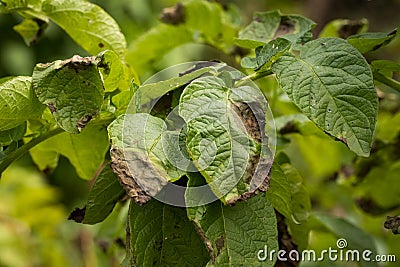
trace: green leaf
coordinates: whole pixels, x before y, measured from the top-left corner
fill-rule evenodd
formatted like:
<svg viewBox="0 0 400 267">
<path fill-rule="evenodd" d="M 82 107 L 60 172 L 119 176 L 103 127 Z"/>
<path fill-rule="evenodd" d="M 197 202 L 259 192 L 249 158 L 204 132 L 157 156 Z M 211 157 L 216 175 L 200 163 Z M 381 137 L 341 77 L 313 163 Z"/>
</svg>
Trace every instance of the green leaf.
<svg viewBox="0 0 400 267">
<path fill-rule="evenodd" d="M 154 104 L 153 102 L 158 100 L 161 97 L 169 92 L 179 88 L 206 73 L 211 72 L 221 67 L 225 66 L 225 64 L 217 64 L 210 62 L 205 62 L 192 66 L 193 70 L 189 69 L 190 72 L 180 76 L 181 77 L 173 77 L 167 80 L 150 83 L 140 86 L 135 93 L 135 103 L 136 105 L 135 110 L 130 110 L 127 112 L 139 112 L 143 110 L 147 111 Z"/>
<path fill-rule="evenodd" d="M 26 122 L 23 123 L 14 128 L 2 131 L 0 131 L 0 146 L 3 146 L 8 145 L 13 142 L 21 140 L 24 136 L 26 132 L 27 128 Z"/>
<path fill-rule="evenodd" d="M 381 73 L 386 76 L 391 77 L 393 76 L 393 72 L 400 72 L 400 63 L 395 62 L 390 60 L 375 60 L 371 62 L 371 67 L 374 73 L 375 71 Z"/>
<path fill-rule="evenodd" d="M 304 17 L 296 15 L 282 15 L 277 11 L 271 11 L 269 12 L 256 13 L 253 18 L 253 21 L 245 28 L 239 32 L 239 37 L 234 41 L 237 45 L 248 48 L 255 48 L 263 45 L 274 39 L 281 37 L 288 40 L 294 44 L 306 42 L 312 40 L 312 30 L 315 26 L 314 22 Z"/>
<path fill-rule="evenodd" d="M 19 24 L 13 27 L 14 30 L 19 33 L 24 40 L 27 45 L 29 46 L 38 42 L 38 41 L 43 35 L 44 31 L 47 27 L 48 23 L 39 19 L 35 18 L 37 19 L 25 19 Z"/>
<path fill-rule="evenodd" d="M 0 79 L 0 131 L 8 130 L 17 126 L 29 119 L 41 118 L 40 117 L 45 107 L 37 100 L 31 85 L 31 77 L 18 76 L 16 77 L 9 77 Z"/>
<path fill-rule="evenodd" d="M 261 70 L 269 69 L 274 62 L 285 52 L 288 51 L 291 45 L 291 42 L 285 39 L 281 38 L 277 38 L 267 43 L 266 45 L 256 48 L 256 58 L 250 58 L 246 57 L 242 59 L 241 64 L 244 68 L 252 68 L 256 70 L 256 71 Z"/>
<path fill-rule="evenodd" d="M 339 238 L 344 238 L 347 243 L 346 249 L 356 249 L 361 253 L 366 250 L 370 250 L 372 252 L 371 259 L 378 254 L 375 244 L 374 240 L 369 234 L 365 232 L 361 229 L 342 218 L 339 218 L 328 215 L 318 214 L 313 215 L 314 223 L 318 222 L 327 229 Z M 360 255 L 361 262 L 360 260 L 361 266 L 378 266 L 376 262 L 372 261 L 363 261 Z"/>
<path fill-rule="evenodd" d="M 141 36 L 131 44 L 126 57 L 127 62 L 137 71 L 139 76 L 142 76 L 149 67 L 149 62 L 156 62 L 162 58 L 169 51 L 181 45 L 193 41 L 192 32 L 182 25 L 174 26 L 173 25 L 159 24 Z"/>
<path fill-rule="evenodd" d="M 374 87 L 371 69 L 362 55 L 344 40 L 336 38 L 324 38 L 309 42 L 300 48 L 300 55 L 297 57 L 291 54 L 286 54 L 280 57 L 272 67 L 272 71 L 276 74 L 280 86 L 288 95 L 293 102 L 313 121 L 326 132 L 346 143 L 351 150 L 361 156 L 369 156 L 376 120 L 378 99 Z"/>
<path fill-rule="evenodd" d="M 174 207 L 153 200 L 141 207 L 132 201 L 128 221 L 128 225 L 130 233 L 129 238 L 128 253 L 131 253 L 134 262 L 132 266 L 204 266 L 210 258 L 202 241 L 196 232 L 194 226 L 187 218 L 185 209 Z"/>
<path fill-rule="evenodd" d="M 162 137 L 166 130 L 166 126 L 163 120 L 144 113 L 138 113 L 134 114 L 129 114 L 118 117 L 114 122 L 109 125 L 108 131 L 112 144 L 111 155 L 112 161 L 111 165 L 115 173 L 117 173 L 129 196 L 133 198 L 139 203 L 143 204 L 151 198 L 147 196 L 154 196 L 170 181 L 177 180 L 186 173 L 171 164 L 165 154 L 163 146 Z"/>
<path fill-rule="evenodd" d="M 356 20 L 342 19 L 336 19 L 326 24 L 319 35 L 319 38 L 334 37 L 347 38 L 352 35 L 358 34 L 366 31 L 368 27 L 368 21 L 365 19 Z"/>
<path fill-rule="evenodd" d="M 38 165 L 39 169 L 42 170 L 56 166 L 58 155 L 59 153 L 67 157 L 76 170 L 78 175 L 82 178 L 88 180 L 93 179 L 96 172 L 103 162 L 106 154 L 109 149 L 109 142 L 105 126 L 97 124 L 91 123 L 78 135 L 72 134 L 64 132 L 46 140 L 31 149 L 30 153 L 34 162 Z"/>
<path fill-rule="evenodd" d="M 260 266 L 260 262 L 257 257 L 258 250 L 264 250 L 264 246 L 268 246 L 268 251 L 274 250 L 278 250 L 277 233 L 277 224 L 274 210 L 263 192 L 245 202 L 241 201 L 236 203 L 234 207 L 227 207 L 220 201 L 204 206 L 188 208 L 188 218 L 194 222 L 211 255 L 211 260 L 207 266 Z M 274 266 L 275 259 L 269 259 L 263 263 L 263 266 Z"/>
<path fill-rule="evenodd" d="M 123 57 L 126 51 L 126 40 L 118 25 L 112 17 L 101 8 L 95 4 L 82 0 L 59 0 L 55 1 L 51 0 L 45 0 L 42 5 L 42 11 L 53 21 L 57 24 L 71 36 L 71 38 L 87 51 L 93 55 L 95 55 L 107 49 L 114 51 L 121 57 Z"/>
<path fill-rule="evenodd" d="M 257 145 L 258 140 L 247 131 L 247 121 L 241 113 L 247 106 L 239 101 L 247 102 L 245 97 L 257 96 L 257 92 L 249 91 L 250 87 L 229 88 L 221 78 L 210 76 L 196 79 L 185 88 L 181 96 L 179 110 L 179 114 L 187 124 L 187 131 L 186 148 L 197 169 L 202 173 L 214 193 L 225 203 L 233 204 L 239 199 L 259 188 L 264 181 L 268 182 L 268 171 L 270 167 L 270 161 L 268 147 Z M 259 161 L 254 158 L 258 155 L 262 155 Z M 264 115 L 264 110 L 258 110 Z M 255 167 L 251 166 L 255 160 Z M 258 124 L 257 119 L 253 124 Z M 253 134 L 257 135 L 254 130 Z"/>
<path fill-rule="evenodd" d="M 116 175 L 112 170 L 108 163 L 102 170 L 91 189 L 89 193 L 88 199 L 87 203 L 85 207 L 85 214 L 82 223 L 87 224 L 95 224 L 103 221 L 112 211 L 117 202 L 125 195 L 125 191 L 120 184 Z"/>
<path fill-rule="evenodd" d="M 398 29 L 395 30 L 389 33 L 377 32 L 371 32 L 363 33 L 351 36 L 347 39 L 348 42 L 358 50 L 362 53 L 366 53 L 369 52 L 374 51 L 390 43 L 397 35 Z"/>
<path fill-rule="evenodd" d="M 273 164 L 270 173 L 270 185 L 269 189 L 267 193 L 267 198 L 271 204 L 276 210 L 287 218 L 292 218 L 292 211 L 291 202 L 292 198 L 291 191 L 291 187 L 285 174 L 278 164 Z"/>
<path fill-rule="evenodd" d="M 100 53 L 97 57 L 98 62 L 97 66 L 101 73 L 104 83 L 105 91 L 110 92 L 114 91 L 123 81 L 124 77 L 124 66 L 121 60 L 116 53 L 111 50 L 107 50 Z"/>
<path fill-rule="evenodd" d="M 70 133 L 79 133 L 91 119 L 99 113 L 103 100 L 104 92 L 103 83 L 99 72 L 97 69 L 97 63 L 93 57 L 84 57 L 75 56 L 70 59 L 62 61 L 58 60 L 54 62 L 46 64 L 37 64 L 33 72 L 33 87 L 40 102 L 48 106 L 59 126 Z"/>
</svg>

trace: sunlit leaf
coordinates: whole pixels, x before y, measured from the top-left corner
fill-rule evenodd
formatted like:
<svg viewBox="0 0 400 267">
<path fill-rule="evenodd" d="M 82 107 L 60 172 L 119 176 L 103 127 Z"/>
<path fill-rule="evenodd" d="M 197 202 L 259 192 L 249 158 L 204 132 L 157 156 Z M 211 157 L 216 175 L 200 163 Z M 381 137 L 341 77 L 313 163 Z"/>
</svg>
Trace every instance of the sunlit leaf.
<svg viewBox="0 0 400 267">
<path fill-rule="evenodd" d="M 31 77 L 17 76 L 19 77 L 9 77 L 0 79 L 0 131 L 8 130 L 17 126 L 29 119 L 39 118 L 44 110 L 44 106 L 38 100 L 35 95 L 31 85 Z"/>
<path fill-rule="evenodd" d="M 277 76 L 280 86 L 300 109 L 323 130 L 339 139 L 348 145 L 351 150 L 362 156 L 368 156 L 371 148 L 377 113 L 377 96 L 373 82 L 371 69 L 362 55 L 345 41 L 337 38 L 324 38 L 306 43 L 301 47 L 299 56 L 288 54 L 280 57 L 272 67 L 273 71 Z"/>
</svg>

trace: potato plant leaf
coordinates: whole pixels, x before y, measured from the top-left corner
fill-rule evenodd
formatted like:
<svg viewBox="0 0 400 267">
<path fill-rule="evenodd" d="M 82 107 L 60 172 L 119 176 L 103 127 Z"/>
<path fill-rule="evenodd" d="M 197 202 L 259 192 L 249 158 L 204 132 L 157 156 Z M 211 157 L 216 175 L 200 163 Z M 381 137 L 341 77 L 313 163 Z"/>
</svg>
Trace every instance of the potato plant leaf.
<svg viewBox="0 0 400 267">
<path fill-rule="evenodd" d="M 8 145 L 12 142 L 15 142 L 21 140 L 24 136 L 26 132 L 27 128 L 27 126 L 26 122 L 23 123 L 11 129 L 0 131 L 0 146 L 3 146 Z"/>
<path fill-rule="evenodd" d="M 267 193 L 267 197 L 272 206 L 279 212 L 287 218 L 292 218 L 292 208 L 291 199 L 292 201 L 291 186 L 287 178 L 280 166 L 274 163 L 271 169 L 270 174 L 270 187 Z"/>
<path fill-rule="evenodd" d="M 285 52 L 290 49 L 291 42 L 285 39 L 281 38 L 277 38 L 269 42 L 263 46 L 257 47 L 255 52 L 257 53 L 255 58 L 246 57 L 241 60 L 241 65 L 246 68 L 252 68 L 257 71 L 260 70 L 269 69 L 274 62 Z"/>
<path fill-rule="evenodd" d="M 136 113 L 118 117 L 108 128 L 109 135 L 112 143 L 111 155 L 112 161 L 111 165 L 115 173 L 117 173 L 120 180 L 130 197 L 134 198 L 140 204 L 146 203 L 150 198 L 158 193 L 168 182 L 178 180 L 185 172 L 177 168 L 170 163 L 165 154 L 161 140 L 166 128 L 164 121 L 156 117 L 143 113 Z"/>
<path fill-rule="evenodd" d="M 267 159 L 263 162 L 264 156 L 268 158 L 268 147 L 257 148 L 257 140 L 247 131 L 246 124 L 242 119 L 240 109 L 248 107 L 235 100 L 242 99 L 249 95 L 241 95 L 241 88 L 232 89 L 228 87 L 223 79 L 213 76 L 209 76 L 196 79 L 185 88 L 181 96 L 179 110 L 179 114 L 187 124 L 186 148 L 197 169 L 202 173 L 211 189 L 224 203 L 233 204 L 240 198 L 249 197 L 258 187 L 252 188 L 253 169 L 248 176 L 247 172 L 254 155 L 262 155 L 261 159 L 258 163 L 262 170 L 259 174 L 255 169 L 255 176 L 259 181 L 258 186 L 264 182 L 268 183 L 268 171 L 271 163 Z"/>
<path fill-rule="evenodd" d="M 232 207 L 225 206 L 222 202 L 217 201 L 205 206 L 188 208 L 188 216 L 197 226 L 198 231 L 209 251 L 211 255 L 211 259 L 207 266 L 260 266 L 260 262 L 257 257 L 257 252 L 267 246 L 269 251 L 278 249 L 277 234 L 277 223 L 273 207 L 266 198 L 264 193 L 263 192 L 245 202 L 241 201 Z M 261 266 L 274 266 L 275 259 L 269 259 Z"/>
<path fill-rule="evenodd" d="M 124 66 L 122 62 L 118 56 L 113 50 L 107 50 L 100 53 L 97 57 L 98 62 L 97 66 L 101 73 L 104 83 L 104 87 L 106 92 L 111 92 L 115 90 L 121 83 L 124 79 Z"/>
<path fill-rule="evenodd" d="M 32 86 L 31 77 L 19 76 L 15 77 L 9 77 L 0 79 L 0 131 L 8 130 L 17 126 L 29 119 L 39 118 L 44 110 L 45 106 L 40 103 L 34 93 Z"/>
<path fill-rule="evenodd" d="M 376 122 L 378 100 L 373 81 L 371 69 L 362 55 L 344 40 L 336 38 L 323 38 L 306 43 L 301 49 L 298 57 L 289 53 L 282 56 L 272 66 L 272 70 L 276 75 L 281 88 L 285 91 L 293 102 L 313 121 L 323 130 L 345 143 L 354 152 L 361 156 L 368 156 L 370 151 Z"/>
<path fill-rule="evenodd" d="M 13 27 L 14 30 L 19 33 L 24 40 L 27 45 L 29 46 L 38 42 L 38 41 L 43 35 L 45 29 L 47 28 L 48 22 L 36 18 L 34 19 L 25 19 L 19 24 Z"/>
<path fill-rule="evenodd" d="M 53 21 L 57 24 L 71 36 L 71 38 L 87 51 L 93 55 L 95 55 L 107 49 L 112 50 L 117 53 L 120 57 L 123 57 L 126 51 L 126 40 L 115 20 L 107 13 L 103 9 L 96 5 L 87 1 L 81 0 L 64 0 L 52 1 L 48 0 L 43 2 L 42 7 L 42 11 Z"/>
<path fill-rule="evenodd" d="M 97 67 L 97 63 L 94 57 L 83 57 L 75 56 L 70 59 L 62 61 L 58 60 L 54 62 L 46 64 L 37 64 L 33 72 L 33 87 L 40 102 L 48 106 L 59 126 L 69 133 L 79 133 L 91 119 L 99 113 L 103 100 L 104 93 L 103 82 Z"/>
<path fill-rule="evenodd" d="M 109 164 L 106 164 L 99 175 L 96 179 L 89 193 L 88 200 L 85 209 L 84 219 L 83 219 L 82 223 L 87 224 L 95 224 L 103 221 L 112 211 L 115 205 L 125 194 L 125 192 L 118 180 L 117 176 L 112 170 Z"/>
<path fill-rule="evenodd" d="M 169 206 L 155 200 L 152 200 L 143 206 L 138 206 L 135 202 L 131 202 L 128 221 L 129 234 L 128 253 L 127 261 L 131 261 L 130 266 L 203 266 L 208 262 L 210 257 L 205 246 L 196 231 L 194 226 L 187 218 L 185 209 Z"/>
<path fill-rule="evenodd" d="M 315 26 L 314 22 L 304 17 L 296 15 L 281 15 L 279 11 L 271 11 L 269 12 L 264 12 L 255 14 L 252 22 L 245 28 L 239 32 L 239 37 L 234 41 L 237 45 L 248 48 L 255 48 L 263 45 L 274 39 L 281 37 L 286 39 L 294 44 L 306 42 L 312 40 L 312 30 Z"/>
<path fill-rule="evenodd" d="M 395 30 L 389 33 L 379 32 L 372 32 L 362 33 L 355 35 L 350 36 L 347 40 L 349 43 L 362 53 L 366 53 L 369 52 L 374 51 L 390 43 L 398 34 L 399 29 L 395 29 Z"/>
<path fill-rule="evenodd" d="M 79 176 L 84 179 L 89 180 L 93 179 L 96 172 L 103 162 L 106 154 L 109 149 L 109 143 L 106 130 L 103 125 L 89 124 L 81 133 L 77 135 L 64 132 L 48 139 L 34 147 L 29 151 L 34 162 L 36 163 L 40 170 L 51 169 L 57 165 L 58 155 L 60 154 L 68 158 Z"/>
</svg>

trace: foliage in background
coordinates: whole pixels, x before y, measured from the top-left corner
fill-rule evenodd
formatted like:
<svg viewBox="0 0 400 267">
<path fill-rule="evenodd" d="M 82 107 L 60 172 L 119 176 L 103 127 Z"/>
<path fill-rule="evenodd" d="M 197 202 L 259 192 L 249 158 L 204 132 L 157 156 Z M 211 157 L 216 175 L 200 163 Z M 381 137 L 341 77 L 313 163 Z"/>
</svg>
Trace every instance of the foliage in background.
<svg viewBox="0 0 400 267">
<path fill-rule="evenodd" d="M 397 254 L 398 246 L 394 237 L 382 229 L 386 214 L 396 215 L 399 211 L 399 188 L 396 182 L 399 165 L 399 83 L 391 77 L 400 71 L 399 63 L 387 60 L 365 60 L 361 53 L 369 57 L 370 53 L 387 45 L 397 37 L 397 30 L 386 33 L 367 33 L 365 25 L 354 29 L 349 36 L 342 36 L 342 29 L 353 23 L 341 19 L 327 26 L 318 39 L 312 40 L 313 22 L 303 17 L 272 12 L 257 13 L 249 26 L 243 26 L 238 10 L 234 5 L 222 5 L 213 2 L 187 1 L 163 11 L 161 23 L 155 23 L 151 30 L 142 34 L 127 32 L 128 45 L 115 20 L 98 6 L 85 1 L 4 1 L 0 1 L 0 11 L 4 13 L 16 12 L 25 19 L 14 28 L 30 46 L 46 34 L 46 25 L 59 25 L 83 50 L 76 50 L 89 57 L 75 57 L 35 66 L 32 76 L 7 77 L 0 80 L 1 108 L 1 170 L 28 151 L 34 163 L 45 173 L 52 172 L 63 157 L 67 158 L 79 177 L 88 180 L 96 177 L 85 208 L 70 216 L 90 225 L 104 220 L 125 194 L 109 164 L 109 137 L 119 139 L 118 116 L 124 113 L 140 82 L 158 70 L 181 61 L 217 58 L 248 73 L 250 78 L 257 80 L 275 115 L 278 134 L 277 153 L 270 175 L 270 190 L 233 207 L 225 206 L 219 201 L 194 211 L 170 207 L 153 200 L 141 208 L 132 201 L 129 211 L 123 200 L 109 217 L 94 230 L 107 238 L 107 242 L 99 240 L 93 243 L 91 235 L 83 229 L 80 235 L 81 257 L 62 232 L 65 209 L 57 203 L 57 194 L 36 175 L 18 164 L 2 173 L 2 201 L 14 204 L 1 206 L 2 247 L 13 243 L 29 259 L 30 244 L 45 239 L 34 261 L 44 266 L 69 266 L 83 261 L 86 267 L 122 261 L 121 251 L 115 248 L 115 244 L 124 243 L 124 218 L 128 219 L 128 232 L 126 266 L 151 264 L 172 265 L 190 263 L 200 265 L 230 263 L 257 264 L 256 252 L 266 244 L 277 249 L 277 222 L 273 208 L 285 217 L 283 225 L 288 227 L 291 244 L 300 250 L 310 248 L 320 250 L 336 244 L 334 238 L 345 237 L 351 248 L 370 249 L 376 253 Z M 24 257 L 15 258 L 1 249 L 0 264 L 7 266 L 24 266 Z M 223 78 L 218 72 L 206 82 L 219 82 L 222 91 L 239 81 Z M 46 220 L 37 214 L 31 219 L 28 207 L 13 200 L 21 198 L 38 212 L 45 208 Z M 242 235 L 254 230 L 253 235 L 240 240 L 233 229 L 244 226 Z M 160 229 L 154 237 L 150 231 L 137 235 L 145 226 Z M 6 233 L 21 231 L 24 242 Z M 69 224 L 65 229 L 76 234 L 82 230 Z M 66 257 L 66 251 L 59 248 L 66 245 L 76 257 Z M 252 209 L 258 211 L 262 221 L 253 220 Z M 201 172 L 207 182 L 215 176 L 207 172 Z M 41 62 L 59 59 L 46 54 Z M 189 175 L 189 183 L 205 182 Z M 319 215 L 318 211 L 331 211 L 331 215 Z M 37 196 L 32 193 L 36 190 L 45 190 Z M 189 85 L 183 92 L 191 95 Z M 357 241 L 360 237 L 367 241 L 362 244 Z M 195 229 L 203 233 L 201 240 Z M 22 177 L 30 182 L 19 182 Z"/>
</svg>

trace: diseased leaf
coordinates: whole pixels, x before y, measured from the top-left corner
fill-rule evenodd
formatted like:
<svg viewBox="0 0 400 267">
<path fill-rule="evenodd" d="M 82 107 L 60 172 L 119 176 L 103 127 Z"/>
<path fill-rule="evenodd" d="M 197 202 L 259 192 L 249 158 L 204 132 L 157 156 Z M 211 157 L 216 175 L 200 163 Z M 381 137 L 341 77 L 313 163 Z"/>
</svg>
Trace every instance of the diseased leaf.
<svg viewBox="0 0 400 267">
<path fill-rule="evenodd" d="M 0 131 L 8 130 L 17 126 L 29 119 L 34 119 L 40 117 L 45 107 L 39 102 L 35 95 L 31 85 L 31 77 L 19 76 L 15 77 L 9 77 L 0 79 Z"/>
<path fill-rule="evenodd" d="M 246 103 L 253 97 L 254 103 L 258 95 L 249 87 L 229 88 L 221 78 L 211 76 L 199 78 L 189 84 L 184 90 L 181 96 L 179 110 L 179 114 L 187 124 L 186 148 L 197 169 L 202 173 L 212 190 L 224 203 L 233 204 L 239 199 L 251 197 L 259 189 L 264 192 L 268 186 L 268 172 L 272 163 L 268 145 L 260 142 L 265 141 L 265 124 L 261 124 L 265 118 L 265 111 L 262 106 L 263 98 L 257 99 L 260 103 L 256 110 L 252 110 Z M 255 112 L 263 116 L 255 117 Z M 247 119 L 243 114 L 249 114 Z"/>
<path fill-rule="evenodd" d="M 82 223 L 87 224 L 95 224 L 103 221 L 112 211 L 115 205 L 125 194 L 125 192 L 118 180 L 117 176 L 112 170 L 108 163 L 102 170 L 92 187 L 89 193 L 88 199 L 87 203 L 85 207 L 85 214 Z"/>
<path fill-rule="evenodd" d="M 216 201 L 211 204 L 204 206 L 188 208 L 188 217 L 197 225 L 197 229 L 211 255 L 211 259 L 207 266 L 260 266 L 260 262 L 257 257 L 257 252 L 267 246 L 269 251 L 274 250 L 278 250 L 277 233 L 277 224 L 274 210 L 266 198 L 265 193 L 262 193 L 246 201 L 237 202 L 235 206 L 231 207 L 225 206 L 221 201 Z M 261 266 L 274 266 L 275 259 L 268 258 Z"/>
<path fill-rule="evenodd" d="M 297 57 L 291 54 L 282 55 L 272 67 L 272 71 L 276 74 L 281 88 L 285 91 L 293 102 L 313 121 L 326 132 L 346 143 L 351 150 L 361 156 L 369 156 L 376 120 L 378 99 L 374 87 L 371 69 L 362 55 L 344 40 L 336 38 L 324 38 L 309 42 L 300 48 L 300 55 Z"/>
<path fill-rule="evenodd" d="M 255 48 L 263 45 L 279 37 L 286 39 L 294 44 L 307 42 L 312 39 L 312 30 L 315 26 L 314 22 L 304 17 L 296 15 L 282 15 L 277 11 L 271 11 L 269 12 L 263 12 L 255 14 L 251 23 L 239 33 L 239 37 L 234 41 L 237 45 L 248 48 Z"/>
<path fill-rule="evenodd" d="M 319 38 L 334 37 L 344 38 L 348 38 L 349 36 L 361 33 L 366 31 L 368 27 L 368 21 L 365 19 L 356 20 L 342 19 L 336 19 L 325 25 L 325 26 L 322 30 L 319 35 Z"/>
<path fill-rule="evenodd" d="M 178 180 L 185 172 L 177 168 L 170 163 L 165 154 L 161 140 L 166 128 L 164 121 L 148 114 L 140 113 L 128 114 L 118 117 L 114 122 L 109 125 L 108 130 L 112 144 L 111 155 L 112 161 L 111 166 L 125 188 L 129 196 L 135 199 L 136 202 L 142 204 L 147 202 L 151 196 L 155 196 L 168 182 Z"/>
<path fill-rule="evenodd" d="M 104 87 L 106 92 L 111 92 L 115 90 L 125 79 L 124 74 L 124 66 L 122 62 L 116 53 L 111 50 L 106 50 L 108 51 L 101 52 L 97 57 L 98 62 L 97 66 L 101 73 L 104 83 Z"/>
<path fill-rule="evenodd" d="M 70 133 L 79 133 L 91 119 L 99 113 L 103 100 L 104 92 L 103 83 L 99 72 L 97 69 L 97 63 L 93 57 L 83 57 L 75 56 L 70 59 L 62 61 L 58 60 L 54 62 L 46 64 L 37 64 L 33 72 L 33 87 L 40 102 L 48 106 L 59 126 Z"/>
<path fill-rule="evenodd" d="M 373 32 L 363 33 L 355 35 L 350 36 L 347 40 L 349 43 L 362 53 L 366 53 L 369 52 L 374 51 L 390 43 L 398 34 L 398 29 L 395 29 L 395 30 L 389 33 L 377 32 Z"/>
<path fill-rule="evenodd" d="M 33 160 L 38 166 L 40 170 L 56 167 L 59 153 L 67 157 L 76 170 L 78 175 L 82 178 L 88 180 L 93 179 L 96 172 L 103 162 L 106 154 L 109 148 L 109 143 L 106 130 L 103 125 L 88 124 L 79 135 L 72 134 L 64 132 L 48 139 L 39 144 L 31 149 L 30 153 Z"/>
<path fill-rule="evenodd" d="M 133 266 L 203 266 L 208 262 L 210 258 L 205 246 L 195 230 L 194 226 L 187 218 L 185 209 L 176 207 L 169 206 L 155 200 L 151 200 L 150 202 L 141 207 L 132 201 L 130 208 L 130 214 L 128 220 L 128 225 L 130 233 L 129 240 L 128 251 L 132 256 Z"/>
<path fill-rule="evenodd" d="M 47 28 L 48 22 L 44 21 L 41 20 L 36 18 L 37 19 L 25 19 L 19 24 L 13 27 L 14 30 L 19 33 L 24 40 L 27 45 L 29 46 L 38 42 L 38 41 L 43 35 L 45 29 Z"/>
<path fill-rule="evenodd" d="M 123 57 L 126 51 L 126 40 L 118 25 L 112 17 L 101 8 L 94 4 L 84 0 L 45 0 L 42 5 L 42 11 L 53 21 L 57 24 L 71 36 L 71 38 L 87 51 L 93 55 L 96 55 L 101 52 L 108 49 L 114 51 L 121 57 Z"/>
</svg>

